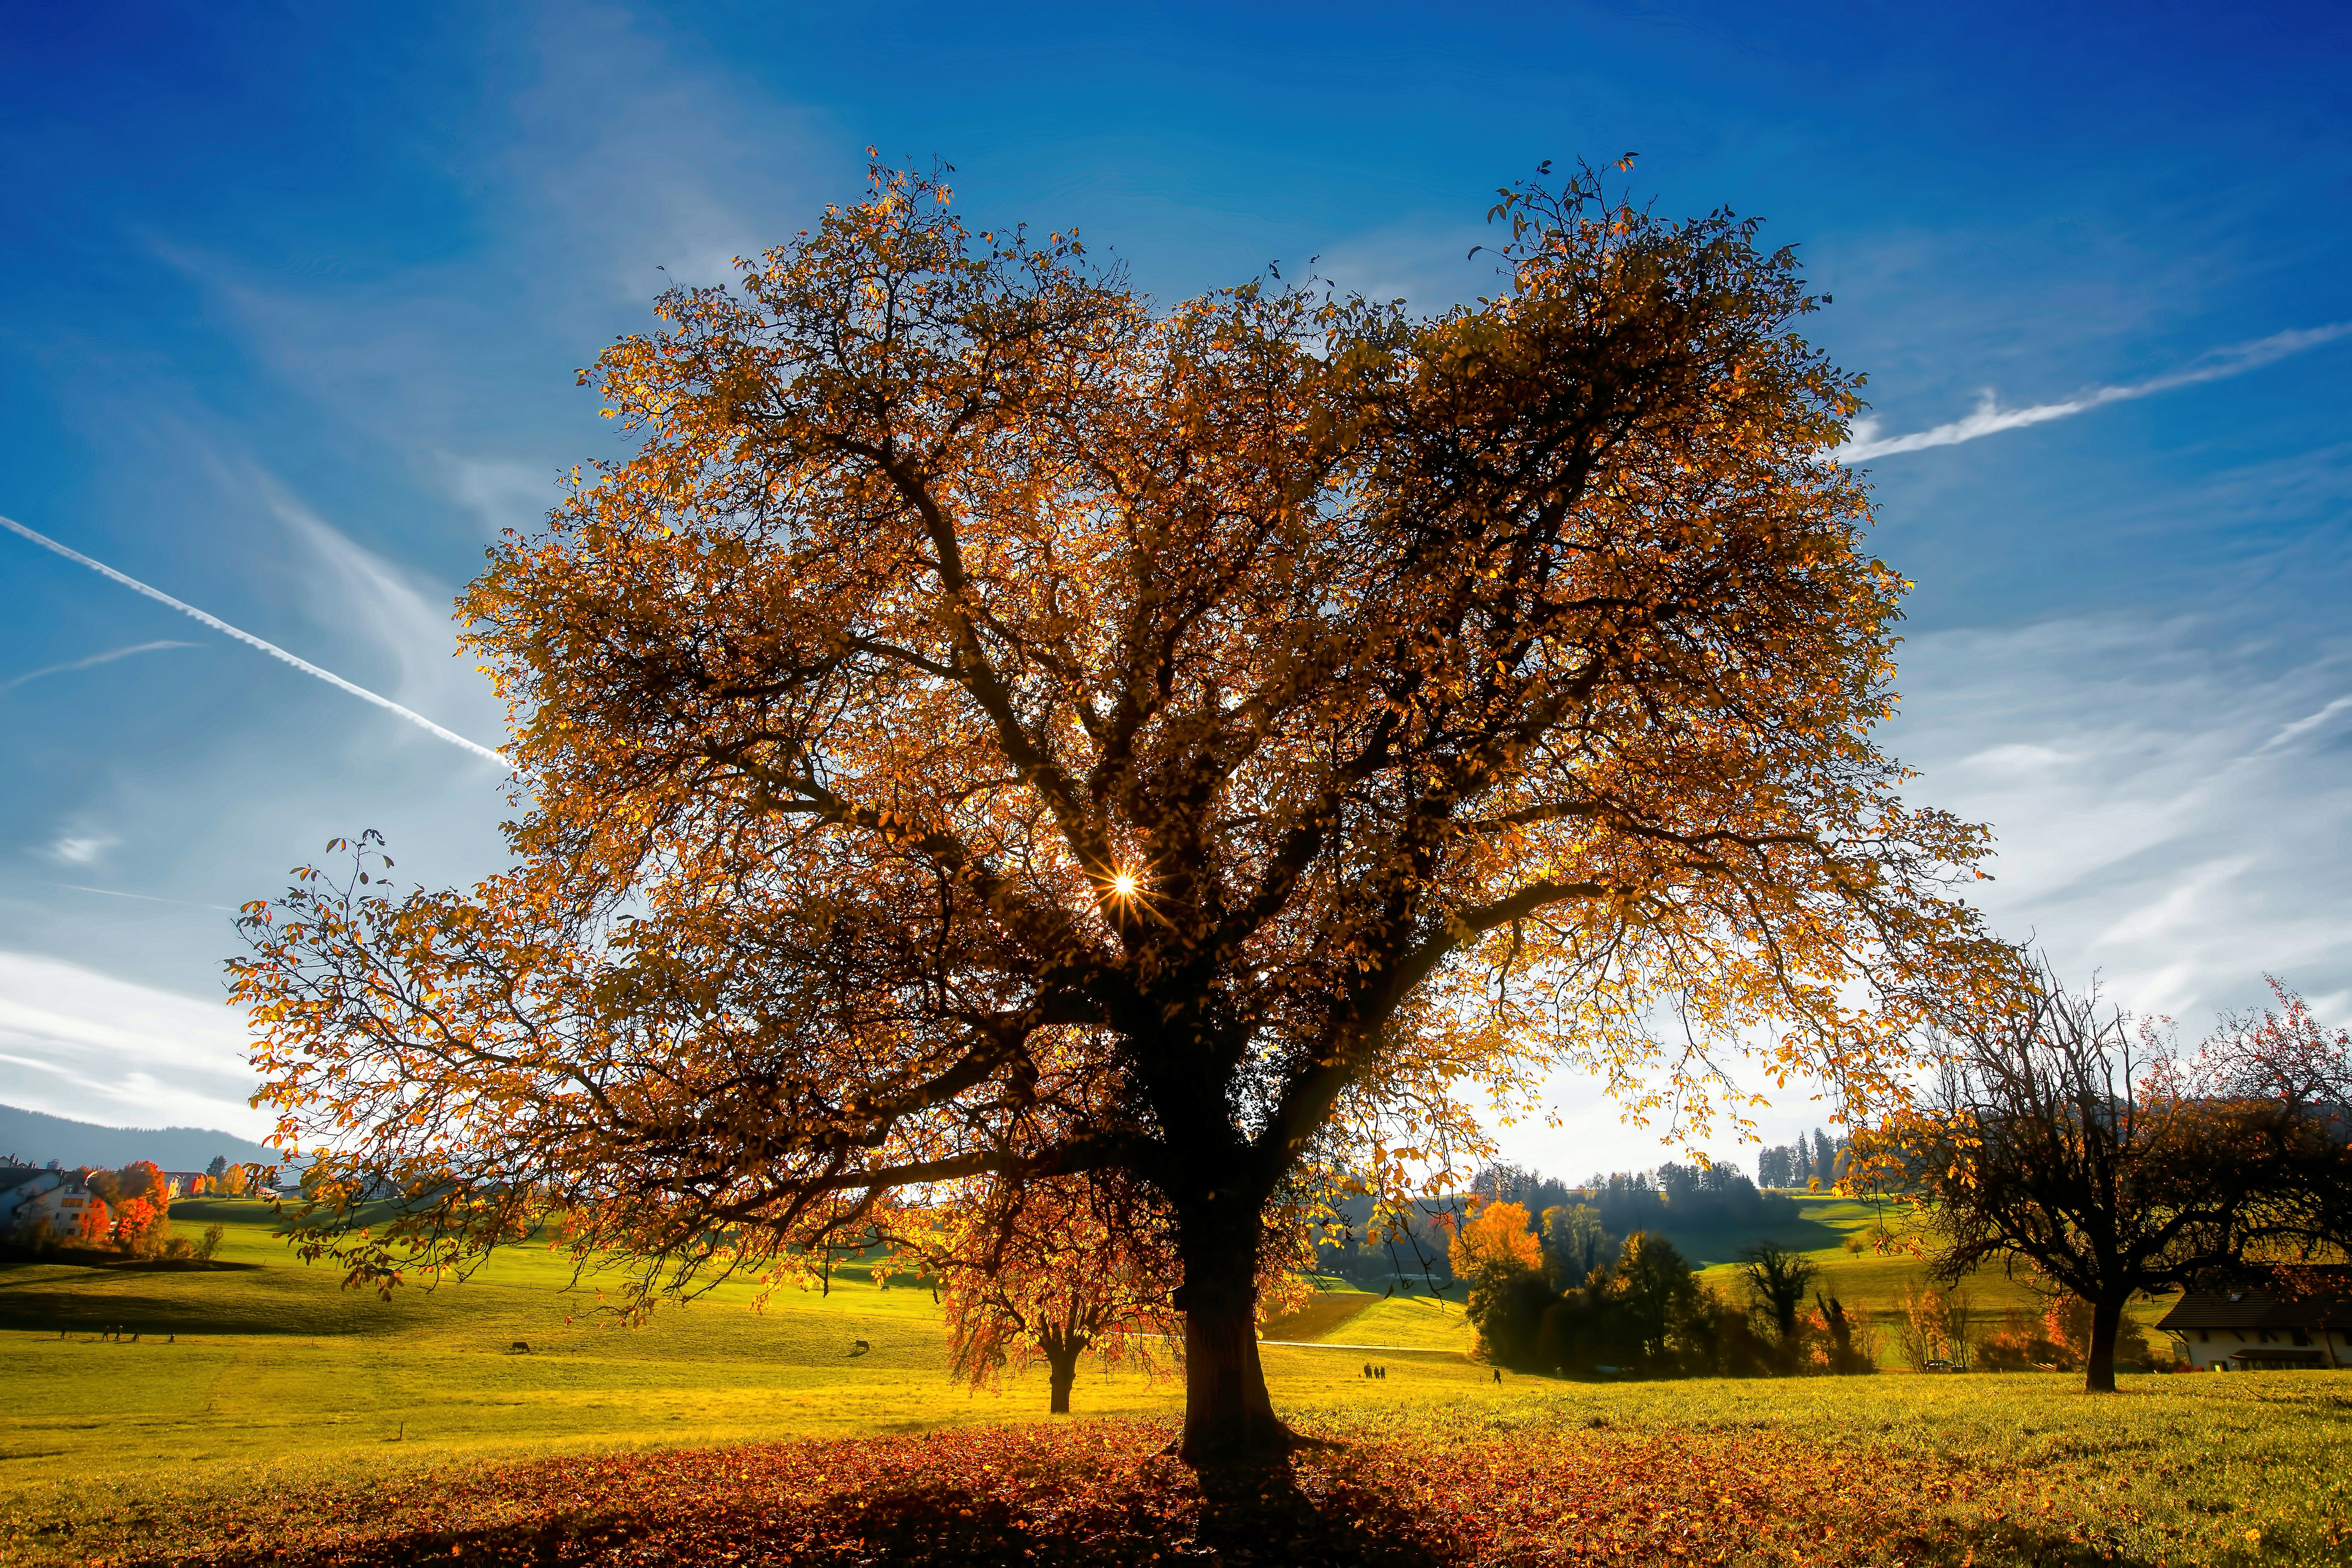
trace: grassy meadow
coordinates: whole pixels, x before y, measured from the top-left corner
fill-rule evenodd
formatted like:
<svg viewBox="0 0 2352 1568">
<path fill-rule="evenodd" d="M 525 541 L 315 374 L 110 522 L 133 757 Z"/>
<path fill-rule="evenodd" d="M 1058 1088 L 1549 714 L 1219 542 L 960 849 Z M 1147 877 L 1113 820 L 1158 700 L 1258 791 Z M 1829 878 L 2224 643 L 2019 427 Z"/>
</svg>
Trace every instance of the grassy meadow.
<svg viewBox="0 0 2352 1568">
<path fill-rule="evenodd" d="M 184 1234 L 217 1219 L 228 1227 L 221 1270 L 184 1271 L 16 1262 L 0 1274 L 0 1563 L 217 1555 L 223 1541 L 309 1540 L 318 1498 L 468 1496 L 483 1519 L 511 1520 L 521 1504 L 494 1479 L 606 1458 L 803 1439 L 1024 1442 L 1042 1430 L 1115 1434 L 1108 1453 L 1147 1452 L 1181 1406 L 1176 1382 L 1082 1371 L 1071 1422 L 1047 1422 L 1043 1374 L 974 1392 L 947 1378 L 943 1332 L 929 1291 L 839 1278 L 828 1293 L 780 1289 L 756 1311 L 749 1286 L 728 1285 L 635 1329 L 609 1326 L 549 1252 L 502 1255 L 470 1280 L 380 1300 L 290 1257 L 258 1204 L 193 1199 L 173 1207 Z M 1793 1514 L 1762 1506 L 1751 1544 L 1713 1561 L 1891 1561 L 1899 1537 L 1909 1560 L 2146 1562 L 2352 1562 L 2352 1373 L 2126 1378 L 2122 1395 L 2092 1400 L 2066 1375 L 1982 1375 L 1591 1384 L 1493 1374 L 1473 1360 L 1458 1305 L 1333 1289 L 1267 1332 L 1263 1356 L 1276 1405 L 1297 1425 L 1349 1449 L 1467 1473 L 1506 1453 L 1494 1510 L 1566 1509 L 1559 1531 L 1597 1516 L 1664 1518 L 1685 1507 L 1704 1534 L 1714 1473 L 1895 1489 L 1908 1523 L 1850 1521 L 1846 1548 L 1768 1547 Z M 1874 1218 L 1861 1205 L 1823 1199 L 1807 1205 L 1825 1287 L 1852 1305 L 1877 1306 L 1916 1264 L 1843 1249 L 1843 1236 Z M 1574 1479 L 1528 1501 L 1522 1489 L 1549 1465 Z M 1402 1469 L 1345 1483 L 1412 1492 Z M 1564 1500 L 1644 1475 L 1610 1503 Z M 138 1340 L 98 1337 L 120 1324 Z M 1977 1303 L 2001 1305 L 1990 1281 Z"/>
<path fill-rule="evenodd" d="M 1696 1236 L 1684 1248 L 1706 1282 L 1731 1300 L 1741 1300 L 1739 1251 L 1753 1243 L 1769 1240 L 1801 1252 L 1820 1269 L 1814 1288 L 1824 1296 L 1837 1297 L 1847 1310 L 1861 1307 L 1878 1318 L 1905 1284 L 1923 1281 L 1926 1265 L 1917 1255 L 1901 1248 L 1882 1252 L 1865 1240 L 1883 1221 L 1894 1218 L 1889 1210 L 1864 1199 L 1821 1195 L 1799 1197 L 1800 1216 L 1794 1224 L 1772 1231 L 1732 1231 Z M 1958 1287 L 1958 1295 L 1974 1313 L 1996 1315 L 2013 1307 L 2038 1317 L 2045 1305 L 2021 1278 L 2012 1278 L 1997 1268 L 1978 1270 Z M 2168 1301 L 2135 1301 L 2127 1310 L 2161 1346 L 2167 1340 L 2153 1329 L 2169 1307 Z M 1897 1363 L 1890 1336 L 1882 1333 L 1880 1362 L 1890 1368 Z M 1849 1241 L 1864 1243 L 1859 1251 L 1849 1251 Z"/>
</svg>

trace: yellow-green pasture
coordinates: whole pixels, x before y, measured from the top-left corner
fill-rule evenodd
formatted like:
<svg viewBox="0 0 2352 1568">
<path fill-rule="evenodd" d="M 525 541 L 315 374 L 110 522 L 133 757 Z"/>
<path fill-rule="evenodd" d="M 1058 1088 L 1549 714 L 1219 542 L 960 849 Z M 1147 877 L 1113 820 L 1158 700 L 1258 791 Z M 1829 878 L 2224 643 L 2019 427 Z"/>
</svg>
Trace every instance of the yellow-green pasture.
<svg viewBox="0 0 2352 1568">
<path fill-rule="evenodd" d="M 161 1271 L 25 1262 L 0 1269 L 0 1499 L 70 1476 L 154 1469 L 189 1479 L 292 1459 L 398 1464 L 412 1457 L 494 1457 L 611 1445 L 699 1444 L 783 1436 L 870 1435 L 1043 1415 L 1048 1394 L 1042 1372 L 975 1391 L 950 1377 L 940 1311 L 927 1289 L 877 1288 L 855 1268 L 825 1292 L 779 1286 L 760 1304 L 754 1285 L 732 1282 L 630 1328 L 600 1314 L 593 1288 L 572 1291 L 569 1265 L 545 1248 L 504 1252 L 467 1281 L 396 1289 L 391 1300 L 341 1288 L 336 1270 L 294 1260 L 258 1205 L 194 1200 L 174 1205 L 174 1225 L 184 1234 L 217 1218 L 228 1227 L 221 1271 Z M 1347 1340 L 1362 1331 L 1398 1349 L 1378 1390 L 1393 1398 L 1475 1387 L 1491 1374 L 1466 1359 L 1469 1337 L 1457 1305 L 1364 1298 L 1368 1310 L 1343 1314 L 1321 1338 Z M 1294 1405 L 1366 1396 L 1363 1354 L 1271 1343 L 1263 1353 L 1275 1398 Z M 1177 1381 L 1084 1369 L 1072 1401 L 1078 1415 L 1171 1412 L 1181 1403 Z"/>
<path fill-rule="evenodd" d="M 176 1272 L 21 1263 L 0 1268 L 0 1562 L 47 1560 L 127 1538 L 198 1503 L 552 1452 L 912 1431 L 961 1423 L 1043 1419 L 1046 1388 L 1037 1374 L 975 1393 L 948 1376 L 942 1326 L 929 1291 L 843 1279 L 827 1294 L 781 1288 L 756 1311 L 750 1286 L 730 1285 L 637 1329 L 605 1325 L 593 1293 L 567 1293 L 568 1268 L 541 1249 L 504 1254 L 470 1280 L 381 1300 L 289 1256 L 257 1205 L 191 1202 L 174 1207 L 183 1232 L 222 1219 L 231 1271 Z M 2126 1498 L 2148 1522 L 2146 1543 L 2174 1561 L 2225 1561 L 2250 1529 L 2272 1543 L 2304 1542 L 2305 1561 L 2340 1560 L 2315 1531 L 2352 1512 L 2352 1373 L 2126 1378 L 2124 1394 L 2093 1399 L 2068 1375 L 1954 1376 L 1583 1384 L 1493 1373 L 1465 1356 L 1470 1336 L 1455 1303 L 1332 1291 L 1268 1334 L 1262 1354 L 1277 1408 L 1326 1433 L 1507 1433 L 1596 1423 L 1637 1433 L 1783 1431 L 1837 1453 L 1903 1447 L 2012 1475 L 2080 1512 Z M 1073 1399 L 1076 1415 L 1175 1413 L 1178 1384 L 1088 1369 Z M 1850 1303 L 1873 1304 L 1900 1282 L 1902 1261 L 1822 1247 L 1825 1280 Z M 100 1338 L 114 1324 L 139 1338 Z"/>
<path fill-rule="evenodd" d="M 1908 1248 L 1909 1237 L 1898 1234 L 1896 1246 L 1883 1251 L 1868 1240 L 1883 1222 L 1895 1222 L 1895 1211 L 1868 1200 L 1823 1195 L 1798 1197 L 1800 1219 L 1781 1233 L 1764 1233 L 1688 1248 L 1701 1267 L 1700 1279 L 1733 1301 L 1744 1300 L 1738 1249 L 1752 1241 L 1773 1240 L 1799 1251 L 1818 1268 L 1814 1289 L 1849 1310 L 1864 1308 L 1884 1327 L 1888 1310 L 1904 1286 L 1924 1283 L 1928 1267 L 1923 1255 Z M 2013 1309 L 2039 1317 L 2046 1304 L 2020 1270 L 2014 1277 L 1997 1267 L 1978 1269 L 1958 1286 L 1958 1295 L 1979 1319 Z M 2169 1301 L 2135 1301 L 2126 1310 L 2145 1326 L 2159 1348 L 2168 1342 L 2153 1327 L 2170 1305 Z M 1881 1333 L 1880 1363 L 1891 1367 L 1898 1363 L 1891 1334 Z M 1860 1251 L 1848 1250 L 1849 1239 L 1864 1242 Z"/>
</svg>

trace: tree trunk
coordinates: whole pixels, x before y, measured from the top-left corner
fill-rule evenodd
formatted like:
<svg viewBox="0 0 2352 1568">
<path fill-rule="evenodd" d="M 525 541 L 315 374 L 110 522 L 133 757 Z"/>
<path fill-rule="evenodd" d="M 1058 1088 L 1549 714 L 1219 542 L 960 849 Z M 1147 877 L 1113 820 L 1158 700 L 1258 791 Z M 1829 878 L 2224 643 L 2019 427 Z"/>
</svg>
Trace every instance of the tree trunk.
<svg viewBox="0 0 2352 1568">
<path fill-rule="evenodd" d="M 1255 1309 L 1257 1215 L 1254 1211 L 1234 1223 L 1205 1225 L 1180 1216 L 1180 1243 L 1187 1275 L 1176 1303 L 1185 1316 L 1186 1409 L 1180 1457 L 1194 1468 L 1265 1462 L 1286 1455 L 1292 1444 L 1289 1430 L 1275 1416 L 1263 1376 L 1255 1335 Z"/>
<path fill-rule="evenodd" d="M 1066 1415 L 1070 1412 L 1070 1400 L 1080 1347 L 1074 1343 L 1064 1347 L 1047 1346 L 1045 1352 L 1050 1373 L 1050 1414 Z"/>
<path fill-rule="evenodd" d="M 2125 1298 L 2103 1295 L 2093 1303 L 2093 1324 L 2086 1363 L 2086 1393 L 2115 1393 L 2115 1355 Z"/>
</svg>

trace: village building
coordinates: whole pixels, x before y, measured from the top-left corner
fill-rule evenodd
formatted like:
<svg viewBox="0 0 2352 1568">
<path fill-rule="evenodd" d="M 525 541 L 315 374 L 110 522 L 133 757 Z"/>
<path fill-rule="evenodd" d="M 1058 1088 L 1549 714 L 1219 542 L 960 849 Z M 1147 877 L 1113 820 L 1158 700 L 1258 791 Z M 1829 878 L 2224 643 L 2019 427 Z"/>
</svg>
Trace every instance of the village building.
<svg viewBox="0 0 2352 1568">
<path fill-rule="evenodd" d="M 13 1234 L 36 1215 L 49 1212 L 41 1203 L 43 1196 L 63 1186 L 70 1177 L 67 1172 L 12 1166 L 0 1169 L 0 1236 Z"/>
<path fill-rule="evenodd" d="M 2352 1366 L 2352 1267 L 2298 1270 L 2309 1281 L 2293 1289 L 2277 1279 L 2189 1289 L 2157 1325 L 2175 1339 L 2190 1366 L 2200 1371 L 2331 1369 Z"/>
<path fill-rule="evenodd" d="M 11 1170 L 0 1175 L 8 1184 L 0 1188 L 0 1235 L 22 1237 L 31 1232 L 43 1231 L 57 1241 L 92 1247 L 105 1246 L 111 1240 L 113 1215 L 109 1205 L 83 1184 L 77 1172 Z"/>
</svg>

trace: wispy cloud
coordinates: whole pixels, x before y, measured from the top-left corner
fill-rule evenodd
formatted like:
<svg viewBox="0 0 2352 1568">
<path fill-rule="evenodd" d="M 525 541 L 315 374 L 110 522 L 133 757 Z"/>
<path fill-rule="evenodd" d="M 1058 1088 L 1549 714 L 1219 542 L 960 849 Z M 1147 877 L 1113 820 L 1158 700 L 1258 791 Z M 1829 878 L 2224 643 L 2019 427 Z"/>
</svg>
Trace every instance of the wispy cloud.
<svg viewBox="0 0 2352 1568">
<path fill-rule="evenodd" d="M 1994 434 L 2069 417 L 2113 403 L 2140 398 L 2185 386 L 2231 377 L 2352 334 L 2352 322 L 2338 322 L 2288 331 L 2211 352 L 2183 369 L 2135 384 L 2100 387 L 2066 401 L 2002 409 L 1993 391 L 1985 391 L 1976 409 L 1965 417 L 1922 431 L 1881 438 L 1879 421 L 1865 418 L 1854 422 L 1852 439 L 1833 454 L 1835 461 L 1849 466 L 1881 457 L 1962 443 Z"/>
<path fill-rule="evenodd" d="M 83 565 L 145 596 L 159 602 L 292 667 L 397 715 L 450 742 L 511 771 L 514 766 L 503 753 L 479 744 L 444 727 L 398 702 L 362 687 L 79 552 L 59 543 L 10 518 L 0 516 L 0 525 L 61 556 Z"/>
<path fill-rule="evenodd" d="M 270 1119 L 247 1103 L 256 1086 L 244 1020 L 222 1005 L 143 985 L 46 956 L 0 950 L 0 1101 L 56 1115 L 111 1125 L 194 1124 L 255 1136 L 266 1131 Z"/>
<path fill-rule="evenodd" d="M 74 865 L 94 865 L 107 850 L 120 842 L 114 837 L 100 835 L 70 835 L 60 837 L 51 847 L 50 854 L 57 859 Z"/>
<path fill-rule="evenodd" d="M 139 653 L 194 647 L 198 645 L 178 640 L 155 640 L 120 647 L 79 659 L 41 668 L 0 682 L 0 691 L 5 691 L 43 677 L 90 668 Z"/>
<path fill-rule="evenodd" d="M 446 454 L 441 460 L 445 487 L 456 500 L 477 516 L 491 534 L 509 528 L 527 532 L 543 521 L 557 497 L 557 478 L 546 466 L 511 459 L 467 458 Z"/>
<path fill-rule="evenodd" d="M 2256 756 L 2285 745 L 2319 728 L 2340 712 L 2352 708 L 2352 697 L 2341 697 L 2331 701 L 2319 710 L 2285 725 L 2256 749 Z"/>
<path fill-rule="evenodd" d="M 2074 977 L 2099 969 L 2126 1005 L 2178 1015 L 2192 1034 L 2218 1009 L 2260 1001 L 2260 975 L 2272 972 L 2317 995 L 2342 991 L 2352 960 L 2336 911 L 2352 850 L 2342 827 L 2352 809 L 2343 741 L 2318 733 L 2352 705 L 2343 695 L 2352 648 L 2340 640 L 2281 649 L 2253 626 L 2117 615 L 1998 628 L 1926 633 L 1911 641 L 1906 667 L 1906 712 L 1892 740 L 1904 759 L 1923 770 L 1916 795 L 1994 826 L 1999 854 L 1980 897 L 2004 935 L 2038 940 Z"/>
<path fill-rule="evenodd" d="M 199 903 L 157 896 L 77 884 L 54 884 L 54 886 L 69 890 L 160 904 L 174 907 L 228 912 L 230 907 L 224 905 Z"/>
<path fill-rule="evenodd" d="M 306 611 L 331 637 L 357 644 L 391 665 L 381 683 L 406 708 L 496 724 L 498 710 L 487 682 L 468 660 L 460 659 L 451 624 L 453 594 L 416 570 L 368 549 L 311 510 L 264 473 L 256 478 L 270 510 L 301 546 L 289 563 L 299 574 L 300 600 Z"/>
</svg>

